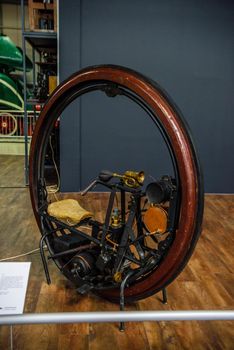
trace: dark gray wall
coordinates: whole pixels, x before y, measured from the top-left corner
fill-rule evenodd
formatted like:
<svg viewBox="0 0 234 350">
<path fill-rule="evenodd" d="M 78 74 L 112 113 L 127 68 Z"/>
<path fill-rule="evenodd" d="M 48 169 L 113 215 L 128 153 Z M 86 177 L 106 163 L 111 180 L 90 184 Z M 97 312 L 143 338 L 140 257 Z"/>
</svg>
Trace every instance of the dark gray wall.
<svg viewBox="0 0 234 350">
<path fill-rule="evenodd" d="M 234 192 L 233 180 L 234 170 L 233 154 L 234 150 L 234 124 L 232 116 L 234 108 L 233 89 L 233 74 L 234 48 L 233 44 L 234 2 L 225 0 L 165 0 L 161 1 L 149 0 L 144 2 L 141 0 L 123 1 L 60 0 L 60 33 L 59 37 L 60 53 L 60 81 L 66 78 L 72 73 L 84 66 L 108 63 L 128 66 L 152 78 L 167 90 L 182 111 L 192 131 L 203 168 L 206 192 Z M 61 119 L 61 170 L 62 190 L 73 191 L 83 187 L 104 168 L 119 171 L 130 169 L 143 169 L 154 176 L 171 171 L 169 158 L 159 134 L 153 127 L 152 123 L 139 108 L 128 101 L 120 98 L 111 99 L 98 92 L 82 98 L 80 102 L 73 103 L 68 112 Z"/>
</svg>

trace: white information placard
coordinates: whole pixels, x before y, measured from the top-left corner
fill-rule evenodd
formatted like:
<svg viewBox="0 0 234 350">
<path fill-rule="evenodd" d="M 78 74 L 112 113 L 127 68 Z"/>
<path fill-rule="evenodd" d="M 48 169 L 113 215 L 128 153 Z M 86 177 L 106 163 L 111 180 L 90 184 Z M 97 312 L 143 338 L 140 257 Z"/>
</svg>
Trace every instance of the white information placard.
<svg viewBox="0 0 234 350">
<path fill-rule="evenodd" d="M 1 262 L 0 265 L 0 315 L 18 314 L 22 314 L 23 312 L 24 305 L 29 274 L 31 262 Z"/>
</svg>

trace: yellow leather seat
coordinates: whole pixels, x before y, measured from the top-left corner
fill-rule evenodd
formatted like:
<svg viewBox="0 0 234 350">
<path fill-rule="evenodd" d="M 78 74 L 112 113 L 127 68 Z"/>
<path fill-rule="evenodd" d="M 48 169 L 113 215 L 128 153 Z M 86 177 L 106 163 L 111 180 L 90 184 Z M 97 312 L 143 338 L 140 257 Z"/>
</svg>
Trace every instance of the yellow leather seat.
<svg viewBox="0 0 234 350">
<path fill-rule="evenodd" d="M 89 218 L 93 216 L 91 212 L 88 211 L 81 207 L 77 200 L 71 199 L 63 199 L 65 200 L 61 200 L 49 204 L 48 207 L 47 211 L 49 215 L 54 217 L 61 221 L 62 221 L 70 225 L 74 225 L 79 223 L 83 220 L 87 218 Z"/>
</svg>

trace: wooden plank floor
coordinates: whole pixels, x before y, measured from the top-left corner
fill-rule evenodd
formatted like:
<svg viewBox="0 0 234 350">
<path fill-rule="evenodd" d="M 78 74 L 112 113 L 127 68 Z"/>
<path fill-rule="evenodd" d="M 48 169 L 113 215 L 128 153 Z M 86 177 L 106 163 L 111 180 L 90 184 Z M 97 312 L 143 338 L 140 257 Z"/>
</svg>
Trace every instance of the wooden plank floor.
<svg viewBox="0 0 234 350">
<path fill-rule="evenodd" d="M 24 163 L 25 159 L 24 156 L 14 155 L 4 155 L 0 154 L 0 188 L 3 187 L 20 187 L 25 185 L 24 170 Z"/>
<path fill-rule="evenodd" d="M 234 349 L 234 322 L 228 321 L 202 321 L 198 322 L 161 322 L 127 323 L 125 333 L 119 333 L 118 324 L 27 325 L 13 326 L 13 333 L 14 349 L 24 350 L 83 349 L 95 350 L 100 349 L 129 349 L 134 350 L 141 349 Z M 225 310 L 234 309 L 233 275 L 234 217 L 234 196 L 223 196 L 207 195 L 205 201 L 205 215 L 202 235 L 195 251 L 188 265 L 179 277 L 168 288 L 168 305 L 163 305 L 159 294 L 129 306 L 126 310 L 161 310 L 216 309 Z M 118 310 L 118 306 L 101 299 L 91 294 L 87 296 L 81 296 L 77 294 L 72 286 L 59 272 L 53 263 L 49 263 L 52 280 L 52 284 L 48 286 L 45 281 L 41 262 L 37 253 L 15 261 L 32 261 L 25 307 L 25 312 L 42 312 L 105 311 Z M 24 188 L 17 189 L 1 188 L 0 193 L 0 239 L 1 249 L 0 258 L 16 255 L 37 248 L 40 236 L 32 212 L 29 196 L 28 189 Z M 87 203 L 86 208 L 94 211 L 99 218 L 104 214 L 102 208 L 106 201 L 106 197 L 94 193 Z M 0 350 L 10 349 L 10 328 L 3 325 L 0 329 Z"/>
</svg>

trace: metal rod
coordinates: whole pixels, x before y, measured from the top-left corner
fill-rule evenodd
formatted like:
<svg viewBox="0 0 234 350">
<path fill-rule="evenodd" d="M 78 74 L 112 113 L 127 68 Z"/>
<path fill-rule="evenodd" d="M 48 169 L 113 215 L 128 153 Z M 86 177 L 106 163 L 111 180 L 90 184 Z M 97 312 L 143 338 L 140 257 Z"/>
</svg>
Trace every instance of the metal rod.
<svg viewBox="0 0 234 350">
<path fill-rule="evenodd" d="M 13 350 L 13 325 L 10 325 L 10 349 Z"/>
<path fill-rule="evenodd" d="M 199 310 L 193 311 L 190 310 L 186 311 L 131 311 L 125 312 L 121 311 L 117 312 L 91 312 L 65 313 L 44 313 L 0 316 L 0 325 L 32 324 L 50 324 L 73 323 L 79 323 L 122 322 L 156 321 L 196 321 L 200 320 L 204 321 L 221 320 L 234 320 L 234 310 Z"/>
<path fill-rule="evenodd" d="M 41 237 L 39 245 L 41 258 L 43 265 L 44 270 L 48 286 L 49 285 L 51 284 L 51 280 L 47 263 L 46 258 L 44 252 L 44 242 L 46 238 L 50 235 L 50 231 L 49 233 L 47 233 L 43 236 Z"/>
<path fill-rule="evenodd" d="M 91 249 L 92 248 L 96 246 L 94 245 L 91 243 L 92 244 L 88 244 L 74 248 L 54 254 L 48 257 L 48 259 L 57 259 L 57 258 L 72 254 L 77 253 L 83 250 Z"/>
<path fill-rule="evenodd" d="M 25 1 L 21 0 L 21 8 L 22 28 L 22 41 L 23 61 L 23 93 L 24 107 L 23 105 L 24 113 L 24 136 L 25 164 L 25 185 L 28 185 L 28 124 L 27 103 L 27 89 L 26 62 L 26 46 L 24 34 L 25 24 L 25 15 L 24 2 Z"/>
<path fill-rule="evenodd" d="M 134 270 L 131 270 L 126 276 L 122 282 L 120 288 L 120 310 L 123 311 L 124 311 L 125 302 L 124 297 L 124 293 L 125 287 L 127 283 L 127 282 L 132 275 L 134 274 Z M 119 327 L 119 329 L 122 333 L 125 329 L 125 325 L 124 322 L 121 321 Z"/>
<path fill-rule="evenodd" d="M 122 224 L 125 224 L 126 220 L 126 215 L 125 202 L 126 194 L 125 196 L 125 192 L 122 188 L 120 191 L 121 195 L 121 216 Z"/>
<path fill-rule="evenodd" d="M 35 67 L 36 69 L 35 62 L 35 49 L 36 48 L 32 47 L 32 52 L 33 68 L 33 91 L 35 91 L 36 81 L 36 74 Z"/>
<path fill-rule="evenodd" d="M 114 203 L 115 196 L 116 194 L 116 190 L 114 189 L 112 189 L 109 199 L 108 205 L 106 213 L 105 222 L 103 226 L 103 229 L 101 239 L 101 244 L 103 248 L 104 246 L 104 244 L 107 233 L 109 226 L 112 212 Z"/>
<path fill-rule="evenodd" d="M 167 304 L 167 292 L 166 288 L 163 288 L 162 291 L 163 301 L 162 299 L 163 304 Z"/>
</svg>

